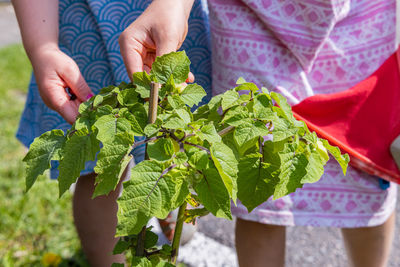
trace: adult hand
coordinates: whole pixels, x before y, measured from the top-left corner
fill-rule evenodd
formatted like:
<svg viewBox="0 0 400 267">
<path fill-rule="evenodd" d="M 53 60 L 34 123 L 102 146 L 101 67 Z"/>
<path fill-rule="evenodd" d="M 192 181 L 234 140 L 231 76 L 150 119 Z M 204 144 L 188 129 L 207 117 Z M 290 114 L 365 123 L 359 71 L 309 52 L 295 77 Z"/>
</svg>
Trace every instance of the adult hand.
<svg viewBox="0 0 400 267">
<path fill-rule="evenodd" d="M 74 122 L 78 113 L 78 108 L 80 104 L 90 98 L 93 94 L 83 77 L 77 65 L 74 60 L 59 50 L 57 46 L 51 47 L 42 47 L 33 53 L 31 53 L 31 60 L 33 67 L 40 94 L 45 104 L 52 109 L 58 112 L 65 120 L 71 124 Z M 73 93 L 76 97 L 75 99 L 66 92 L 66 88 L 69 88 L 71 93 Z"/>
<path fill-rule="evenodd" d="M 164 54 L 178 50 L 182 44 L 186 36 L 188 29 L 188 20 L 194 0 L 154 0 L 144 12 L 128 27 L 124 31 L 119 38 L 120 49 L 129 77 L 134 73 L 144 71 L 149 72 L 156 56 L 160 56 Z M 192 82 L 194 79 L 193 75 L 190 75 L 188 80 Z"/>
</svg>

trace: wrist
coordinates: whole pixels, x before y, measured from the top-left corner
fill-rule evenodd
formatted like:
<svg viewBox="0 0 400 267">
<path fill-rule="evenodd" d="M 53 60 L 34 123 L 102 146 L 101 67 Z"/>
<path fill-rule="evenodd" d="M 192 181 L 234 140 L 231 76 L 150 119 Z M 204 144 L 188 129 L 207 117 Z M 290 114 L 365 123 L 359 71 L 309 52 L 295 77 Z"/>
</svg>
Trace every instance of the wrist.
<svg viewBox="0 0 400 267">
<path fill-rule="evenodd" d="M 54 42 L 50 42 L 48 43 L 39 44 L 35 45 L 31 44 L 32 45 L 24 45 L 26 51 L 28 56 L 31 61 L 35 61 L 36 58 L 40 58 L 43 54 L 52 51 L 60 51 L 58 44 Z"/>
</svg>

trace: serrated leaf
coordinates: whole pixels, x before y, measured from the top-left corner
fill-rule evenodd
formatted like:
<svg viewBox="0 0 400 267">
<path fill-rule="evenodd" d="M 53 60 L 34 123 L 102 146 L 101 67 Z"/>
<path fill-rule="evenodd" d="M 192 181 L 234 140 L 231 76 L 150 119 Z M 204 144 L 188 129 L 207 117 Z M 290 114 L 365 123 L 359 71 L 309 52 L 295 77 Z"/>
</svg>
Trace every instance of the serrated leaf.
<svg viewBox="0 0 400 267">
<path fill-rule="evenodd" d="M 195 190 L 198 196 L 205 208 L 206 208 L 217 217 L 229 219 L 231 220 L 232 218 L 230 207 L 230 196 L 220 175 L 218 171 L 214 166 L 211 166 L 203 171 L 204 177 L 195 187 Z"/>
<path fill-rule="evenodd" d="M 145 257 L 140 257 L 134 256 L 132 259 L 131 266 L 140 267 L 153 267 L 153 265 L 150 260 Z"/>
<path fill-rule="evenodd" d="M 133 81 L 136 87 L 135 91 L 142 97 L 140 98 L 149 98 L 150 94 L 151 83 L 151 79 L 149 75 L 144 71 L 142 72 L 137 72 L 133 74 Z"/>
<path fill-rule="evenodd" d="M 334 157 L 341 167 L 344 175 L 346 175 L 347 168 L 349 163 L 350 159 L 348 154 L 344 154 L 342 155 L 340 150 L 338 147 L 332 146 L 331 146 L 327 140 L 323 139 L 318 139 L 323 142 L 324 147 L 328 150 L 330 154 Z"/>
<path fill-rule="evenodd" d="M 268 200 L 269 197 L 273 195 L 275 188 L 279 181 L 278 173 L 276 173 L 274 167 L 269 164 L 262 162 L 262 157 L 257 154 L 251 154 L 241 159 L 239 164 L 238 181 L 238 197 L 241 202 L 248 210 L 250 212 L 259 205 Z"/>
<path fill-rule="evenodd" d="M 177 109 L 185 107 L 185 104 L 179 95 L 169 95 L 167 98 L 169 103 L 173 109 Z"/>
<path fill-rule="evenodd" d="M 157 133 L 158 133 L 158 132 L 160 128 L 160 126 L 156 124 L 149 124 L 144 128 L 144 132 L 147 137 L 151 137 Z"/>
<path fill-rule="evenodd" d="M 315 150 L 311 150 L 311 153 L 308 158 L 308 163 L 306 167 L 306 175 L 301 179 L 301 183 L 305 184 L 306 183 L 312 183 L 316 182 L 320 179 L 324 172 L 324 166 L 326 162 L 325 160 L 321 159 L 321 157 L 318 152 L 314 149 Z"/>
<path fill-rule="evenodd" d="M 224 111 L 229 108 L 235 105 L 237 101 L 239 98 L 239 94 L 234 90 L 228 90 L 222 95 L 222 99 L 221 104 L 222 108 Z"/>
<path fill-rule="evenodd" d="M 265 94 L 260 94 L 255 98 L 253 107 L 255 119 L 256 118 L 260 120 L 276 120 L 277 116 L 277 114 L 273 111 L 272 106 L 272 102 L 269 96 Z"/>
<path fill-rule="evenodd" d="M 249 115 L 249 113 L 246 107 L 242 106 L 237 106 L 230 109 L 228 110 L 224 116 L 222 122 L 232 126 L 238 126 L 242 124 L 243 122 L 243 120 L 250 118 Z"/>
<path fill-rule="evenodd" d="M 138 94 L 133 87 L 122 91 L 118 94 L 117 99 L 120 104 L 121 105 L 127 107 L 131 106 L 137 103 L 138 101 Z"/>
<path fill-rule="evenodd" d="M 210 144 L 216 142 L 221 142 L 221 138 L 218 134 L 216 130 L 214 124 L 213 126 L 212 122 L 201 127 L 200 131 L 198 132 L 197 133 L 201 140 L 207 140 Z"/>
<path fill-rule="evenodd" d="M 274 199 L 282 197 L 296 191 L 297 188 L 301 188 L 302 186 L 301 180 L 307 175 L 306 168 L 308 164 L 308 160 L 304 154 L 295 153 L 296 148 L 294 144 L 286 143 L 283 150 L 278 153 L 281 163 L 279 176 L 280 180 L 275 189 L 274 194 Z"/>
<path fill-rule="evenodd" d="M 236 201 L 237 187 L 238 162 L 234 153 L 233 150 L 221 142 L 216 142 L 218 143 L 213 143 L 210 149 L 212 159 L 221 177 L 230 196 L 234 202 Z"/>
<path fill-rule="evenodd" d="M 38 176 L 42 174 L 46 170 L 50 168 L 50 161 L 60 159 L 59 153 L 66 140 L 63 130 L 53 130 L 48 132 L 47 132 L 36 138 L 30 146 L 29 151 L 23 160 L 26 164 L 26 192 L 30 189 L 35 182 Z"/>
<path fill-rule="evenodd" d="M 206 167 L 209 160 L 209 156 L 207 152 L 203 150 L 201 150 L 196 152 L 190 157 L 189 162 L 189 164 L 195 168 L 199 169 L 197 170 L 202 170 Z"/>
<path fill-rule="evenodd" d="M 188 159 L 187 155 L 185 154 L 187 153 L 181 152 L 176 152 L 175 155 L 174 162 L 179 165 L 181 165 L 187 163 Z"/>
<path fill-rule="evenodd" d="M 186 128 L 187 124 L 180 118 L 176 116 L 173 116 L 168 119 L 168 120 L 163 123 L 163 127 L 169 129 L 182 129 Z"/>
<path fill-rule="evenodd" d="M 191 117 L 189 113 L 186 109 L 182 108 L 180 108 L 175 110 L 176 114 L 183 120 L 185 124 L 187 124 L 191 123 Z"/>
<path fill-rule="evenodd" d="M 147 152 L 150 159 L 158 160 L 159 161 L 163 161 L 170 160 L 172 157 L 174 153 L 174 146 L 171 139 L 169 138 L 161 138 L 163 139 L 159 139 L 152 143 L 148 143 L 147 148 Z"/>
<path fill-rule="evenodd" d="M 181 191 L 177 191 L 176 183 L 167 177 L 162 177 L 163 171 L 165 173 L 166 165 L 157 161 L 146 161 L 141 162 L 131 170 L 131 179 L 123 184 L 124 189 L 122 194 L 118 201 L 119 210 L 118 211 L 118 218 L 117 235 L 122 236 L 139 233 L 143 226 L 147 223 L 148 219 L 154 216 L 158 218 L 165 218 L 172 209 L 173 204 L 172 200 L 176 198 L 176 194 L 181 194 Z"/>
<path fill-rule="evenodd" d="M 98 129 L 97 139 L 103 143 L 105 143 L 112 139 L 117 133 L 131 132 L 131 126 L 130 122 L 126 119 L 125 118 L 117 117 L 114 115 L 111 114 L 100 117 L 93 126 Z"/>
<path fill-rule="evenodd" d="M 136 120 L 139 124 L 143 131 L 146 126 L 148 122 L 148 114 L 144 107 L 144 105 L 140 103 L 138 103 L 134 105 L 129 107 L 129 112 L 133 114 Z"/>
<path fill-rule="evenodd" d="M 289 121 L 294 124 L 296 120 L 293 115 L 291 108 L 291 107 L 287 102 L 286 98 L 280 94 L 275 92 L 271 92 L 270 95 L 276 102 L 279 106 L 282 111 L 283 116 Z"/>
<path fill-rule="evenodd" d="M 61 197 L 64 192 L 74 183 L 79 176 L 81 171 L 84 169 L 86 161 L 95 160 L 96 153 L 99 149 L 99 143 L 94 137 L 94 135 L 89 135 L 86 129 L 78 131 L 73 134 L 64 145 L 62 153 L 63 153 L 62 159 L 60 161 L 58 182 L 59 180 L 59 192 Z"/>
<path fill-rule="evenodd" d="M 102 195 L 106 195 L 115 189 L 125 169 L 129 163 L 132 158 L 132 155 L 130 155 L 131 148 L 134 142 L 134 136 L 129 133 L 118 133 L 110 140 L 106 143 L 104 143 L 97 158 L 97 162 L 94 170 L 97 175 L 96 178 L 96 186 L 93 194 L 93 198 Z"/>
<path fill-rule="evenodd" d="M 167 82 L 172 74 L 176 84 L 185 82 L 188 77 L 189 71 L 190 61 L 185 52 L 181 51 L 179 52 L 173 52 L 164 55 L 160 57 L 157 57 L 152 65 L 151 75 L 155 76 L 158 82 L 163 84 Z"/>
<path fill-rule="evenodd" d="M 206 93 L 204 89 L 199 85 L 194 83 L 195 84 L 191 84 L 187 85 L 181 94 L 182 95 L 180 95 L 183 102 L 190 107 L 192 107 L 194 105 L 198 105 L 198 103 L 200 103 L 203 97 L 206 96 Z"/>
<path fill-rule="evenodd" d="M 245 122 L 236 127 L 234 131 L 234 138 L 237 143 L 239 147 L 239 152 L 243 153 L 248 149 L 253 146 L 254 146 L 257 141 L 258 138 L 261 137 L 265 136 L 269 134 L 268 128 L 261 122 L 259 121 L 255 121 L 257 122 L 251 123 Z"/>
<path fill-rule="evenodd" d="M 121 108 L 119 115 L 120 113 L 120 116 L 128 120 L 131 126 L 132 133 L 136 136 L 143 136 L 144 134 L 144 132 L 141 126 L 137 120 L 135 116 L 126 109 L 122 110 Z"/>
</svg>

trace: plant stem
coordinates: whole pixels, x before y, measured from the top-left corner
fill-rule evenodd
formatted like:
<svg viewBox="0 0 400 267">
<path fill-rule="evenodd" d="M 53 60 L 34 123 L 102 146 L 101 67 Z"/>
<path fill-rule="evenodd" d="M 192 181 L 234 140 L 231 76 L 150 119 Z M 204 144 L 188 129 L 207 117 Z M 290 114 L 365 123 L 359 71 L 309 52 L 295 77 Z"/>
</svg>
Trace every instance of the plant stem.
<svg viewBox="0 0 400 267">
<path fill-rule="evenodd" d="M 160 85 L 161 84 L 152 82 L 151 84 L 150 95 L 149 104 L 148 119 L 148 123 L 151 124 L 155 123 L 157 116 L 158 98 Z M 146 232 L 146 225 L 145 225 L 139 234 L 138 239 L 136 250 L 136 256 L 144 256 L 144 244 Z M 147 150 L 147 142 L 146 144 L 146 149 L 145 158 L 148 159 Z"/>
<path fill-rule="evenodd" d="M 233 127 L 235 126 L 228 126 L 228 127 L 218 132 L 219 135 L 222 136 L 226 135 L 228 133 L 235 128 Z"/>
<path fill-rule="evenodd" d="M 187 204 L 186 200 L 179 208 L 176 225 L 175 227 L 175 231 L 173 239 L 172 247 L 171 262 L 175 265 L 177 260 L 179 250 L 180 242 L 183 226 Z"/>
</svg>

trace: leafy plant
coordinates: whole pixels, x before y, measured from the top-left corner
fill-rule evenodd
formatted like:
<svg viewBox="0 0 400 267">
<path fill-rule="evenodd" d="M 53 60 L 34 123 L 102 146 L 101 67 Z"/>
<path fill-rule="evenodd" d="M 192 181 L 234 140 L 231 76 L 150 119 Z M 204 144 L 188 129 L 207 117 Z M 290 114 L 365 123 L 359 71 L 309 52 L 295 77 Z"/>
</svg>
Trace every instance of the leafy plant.
<svg viewBox="0 0 400 267">
<path fill-rule="evenodd" d="M 212 98 L 209 103 L 198 108 L 192 113 L 191 109 L 200 102 L 206 94 L 203 88 L 196 84 L 184 84 L 189 72 L 190 61 L 184 52 L 176 52 L 157 58 L 150 73 L 143 72 L 133 74 L 133 82 L 103 88 L 100 93 L 81 105 L 79 109 L 80 114 L 71 129 L 65 133 L 60 130 L 52 130 L 36 138 L 24 160 L 27 164 L 26 188 L 30 189 L 38 176 L 50 167 L 50 160 L 59 160 L 59 185 L 60 197 L 75 182 L 86 161 L 97 159 L 95 170 L 97 174 L 94 197 L 107 194 L 116 188 L 123 172 L 132 157 L 131 150 L 136 147 L 147 144 L 147 159 L 136 165 L 131 172 L 131 179 L 123 183 L 123 192 L 119 200 L 117 235 L 122 237 L 114 249 L 116 255 L 130 249 L 133 255 L 132 266 L 172 266 L 176 261 L 183 222 L 194 223 L 197 217 L 211 213 L 218 217 L 231 219 L 231 200 L 236 204 L 238 199 L 246 206 L 249 212 L 272 196 L 275 200 L 292 192 L 306 184 L 318 181 L 323 173 L 325 164 L 329 158 L 328 151 L 338 161 L 345 173 L 349 159 L 347 155 L 341 155 L 340 150 L 310 131 L 304 123 L 295 119 L 285 98 L 281 95 L 247 82 L 242 78 L 238 80 L 238 86 Z M 164 218 L 175 208 L 179 208 L 178 219 L 172 246 L 166 245 L 160 249 L 156 247 L 157 237 L 146 225 L 151 217 Z M 141 141 L 135 142 L 135 137 L 142 137 Z"/>
</svg>

